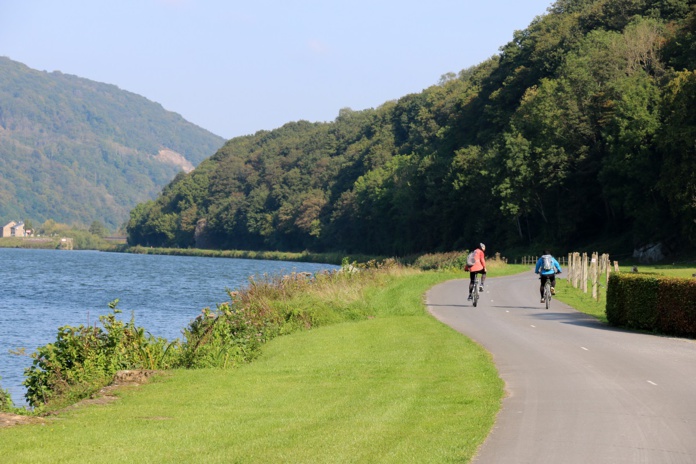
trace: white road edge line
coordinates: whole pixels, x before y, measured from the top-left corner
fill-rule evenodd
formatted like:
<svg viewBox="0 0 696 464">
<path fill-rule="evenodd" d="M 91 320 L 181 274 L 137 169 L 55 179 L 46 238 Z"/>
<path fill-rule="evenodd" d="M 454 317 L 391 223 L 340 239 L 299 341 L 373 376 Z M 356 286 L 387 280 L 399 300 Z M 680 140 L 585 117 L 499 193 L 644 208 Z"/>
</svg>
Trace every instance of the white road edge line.
<svg viewBox="0 0 696 464">
<path fill-rule="evenodd" d="M 652 385 L 657 386 L 657 384 L 649 380 L 647 382 Z"/>
<path fill-rule="evenodd" d="M 587 351 L 589 351 L 588 348 L 584 347 L 581 346 L 581 349 Z"/>
</svg>

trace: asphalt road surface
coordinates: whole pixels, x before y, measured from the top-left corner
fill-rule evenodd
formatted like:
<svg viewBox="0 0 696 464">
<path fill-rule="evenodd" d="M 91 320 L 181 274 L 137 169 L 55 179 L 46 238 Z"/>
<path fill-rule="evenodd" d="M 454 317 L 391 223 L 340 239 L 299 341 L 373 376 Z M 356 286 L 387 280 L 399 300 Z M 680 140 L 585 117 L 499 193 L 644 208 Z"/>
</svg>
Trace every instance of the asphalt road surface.
<svg viewBox="0 0 696 464">
<path fill-rule="evenodd" d="M 485 291 L 476 309 L 467 301 L 468 279 L 451 281 L 438 285 L 427 293 L 427 306 L 434 316 L 474 340 L 491 353 L 501 378 L 505 381 L 507 393 L 493 429 L 473 462 L 477 464 L 554 464 L 641 463 L 650 464 L 675 463 L 696 464 L 696 342 L 614 329 L 553 299 L 549 311 L 540 302 L 539 281 L 532 272 L 516 276 L 487 279 Z"/>
</svg>

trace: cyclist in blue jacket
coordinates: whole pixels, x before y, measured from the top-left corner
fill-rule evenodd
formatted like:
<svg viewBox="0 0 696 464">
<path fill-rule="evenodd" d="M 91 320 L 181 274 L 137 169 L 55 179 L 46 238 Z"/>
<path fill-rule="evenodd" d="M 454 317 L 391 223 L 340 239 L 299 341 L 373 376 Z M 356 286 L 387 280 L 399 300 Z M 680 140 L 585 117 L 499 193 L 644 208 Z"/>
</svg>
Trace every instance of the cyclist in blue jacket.
<svg viewBox="0 0 696 464">
<path fill-rule="evenodd" d="M 537 261 L 535 269 L 535 274 L 540 274 L 541 278 L 540 291 L 542 304 L 544 301 L 544 287 L 547 280 L 550 280 L 551 290 L 551 294 L 555 296 L 555 275 L 562 272 L 561 266 L 555 258 L 551 254 L 549 250 L 544 250 L 543 254 Z"/>
</svg>

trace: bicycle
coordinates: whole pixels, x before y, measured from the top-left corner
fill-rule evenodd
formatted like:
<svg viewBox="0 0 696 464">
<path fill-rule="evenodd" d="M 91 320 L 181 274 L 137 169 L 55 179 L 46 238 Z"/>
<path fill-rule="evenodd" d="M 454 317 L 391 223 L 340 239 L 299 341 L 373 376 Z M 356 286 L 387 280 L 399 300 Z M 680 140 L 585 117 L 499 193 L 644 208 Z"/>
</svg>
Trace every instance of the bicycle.
<svg viewBox="0 0 696 464">
<path fill-rule="evenodd" d="M 476 274 L 474 283 L 474 287 L 472 292 L 472 296 L 473 306 L 476 307 L 479 299 L 480 278 L 479 274 Z"/>
<path fill-rule="evenodd" d="M 545 308 L 548 310 L 550 306 L 552 296 L 551 289 L 550 279 L 547 278 L 545 283 L 544 290 L 544 294 Z"/>
<path fill-rule="evenodd" d="M 547 277 L 544 287 L 544 295 L 543 297 L 546 309 L 549 309 L 550 307 L 552 296 L 553 294 L 551 290 L 551 279 Z M 559 272 L 555 272 L 555 276 L 559 274 Z M 540 275 L 539 280 L 543 277 Z"/>
</svg>

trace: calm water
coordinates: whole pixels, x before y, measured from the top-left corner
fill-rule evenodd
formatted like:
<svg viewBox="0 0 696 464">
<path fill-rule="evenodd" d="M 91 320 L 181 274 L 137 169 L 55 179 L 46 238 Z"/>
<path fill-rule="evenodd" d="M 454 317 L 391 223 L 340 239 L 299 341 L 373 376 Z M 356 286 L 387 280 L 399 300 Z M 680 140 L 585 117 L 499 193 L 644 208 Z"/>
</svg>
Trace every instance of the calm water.
<svg viewBox="0 0 696 464">
<path fill-rule="evenodd" d="M 24 405 L 23 371 L 32 364 L 28 356 L 11 355 L 8 351 L 25 348 L 28 355 L 38 347 L 55 341 L 58 327 L 65 325 L 93 324 L 100 315 L 109 314 L 108 303 L 119 298 L 118 306 L 123 312 L 121 319 L 128 320 L 134 314 L 136 325 L 143 327 L 153 335 L 171 340 L 181 337 L 182 329 L 205 308 L 228 300 L 226 289 L 234 290 L 246 286 L 251 276 L 287 274 L 291 272 L 316 272 L 337 267 L 324 264 L 238 259 L 166 256 L 76 251 L 0 249 L 0 386 L 10 392 L 16 405 Z"/>
</svg>

